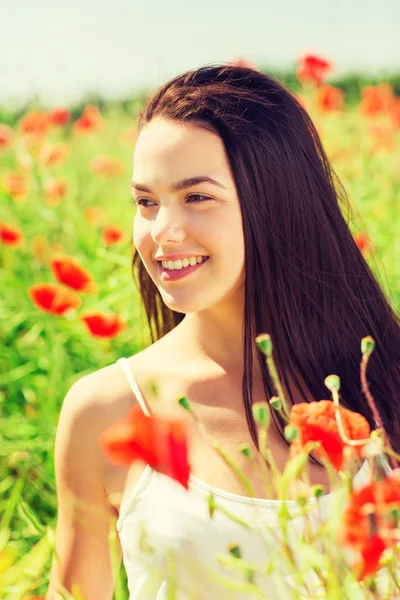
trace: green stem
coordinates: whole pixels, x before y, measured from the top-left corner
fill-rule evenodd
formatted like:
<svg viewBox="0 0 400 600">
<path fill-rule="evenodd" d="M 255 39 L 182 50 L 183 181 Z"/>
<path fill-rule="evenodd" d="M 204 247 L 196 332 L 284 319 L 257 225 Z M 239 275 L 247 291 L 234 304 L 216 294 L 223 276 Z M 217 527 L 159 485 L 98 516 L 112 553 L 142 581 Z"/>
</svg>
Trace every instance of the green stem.
<svg viewBox="0 0 400 600">
<path fill-rule="evenodd" d="M 267 356 L 266 361 L 271 377 L 272 378 L 278 393 L 278 396 L 281 401 L 285 420 L 289 421 L 290 417 L 290 413 L 282 387 L 279 379 L 274 360 L 273 360 L 272 356 Z"/>
<path fill-rule="evenodd" d="M 255 497 L 254 491 L 252 485 L 244 474 L 242 470 L 216 440 L 212 440 L 211 443 L 214 448 L 223 459 L 233 472 L 239 480 L 247 492 L 251 497 Z"/>
<path fill-rule="evenodd" d="M 362 390 L 367 400 L 369 406 L 376 422 L 379 428 L 383 434 L 385 444 L 388 449 L 392 450 L 392 447 L 389 438 L 385 429 L 379 412 L 377 408 L 373 397 L 369 389 L 366 377 L 366 371 L 369 358 L 367 354 L 363 354 L 360 370 L 360 375 Z M 393 469 L 394 469 L 398 466 L 392 454 L 391 456 L 391 461 Z"/>
<path fill-rule="evenodd" d="M 245 521 L 238 517 L 233 513 L 228 510 L 222 506 L 214 502 L 213 505 L 213 509 L 217 509 L 228 517 L 233 521 L 240 525 L 249 530 L 251 530 L 251 526 Z"/>
</svg>

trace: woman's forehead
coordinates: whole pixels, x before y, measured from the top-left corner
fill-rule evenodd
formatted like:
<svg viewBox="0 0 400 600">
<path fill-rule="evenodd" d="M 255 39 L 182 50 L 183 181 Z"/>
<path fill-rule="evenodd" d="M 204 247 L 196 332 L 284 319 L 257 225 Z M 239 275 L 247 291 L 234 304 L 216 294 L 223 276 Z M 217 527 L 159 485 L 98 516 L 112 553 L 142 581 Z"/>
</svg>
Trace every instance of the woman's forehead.
<svg viewBox="0 0 400 600">
<path fill-rule="evenodd" d="M 181 179 L 198 175 L 205 175 L 219 180 L 229 169 L 222 140 L 216 134 L 192 125 L 178 125 L 173 122 L 150 122 L 141 132 L 136 144 L 133 160 L 133 180 L 149 186 L 157 180 L 165 182 L 172 182 Z"/>
</svg>

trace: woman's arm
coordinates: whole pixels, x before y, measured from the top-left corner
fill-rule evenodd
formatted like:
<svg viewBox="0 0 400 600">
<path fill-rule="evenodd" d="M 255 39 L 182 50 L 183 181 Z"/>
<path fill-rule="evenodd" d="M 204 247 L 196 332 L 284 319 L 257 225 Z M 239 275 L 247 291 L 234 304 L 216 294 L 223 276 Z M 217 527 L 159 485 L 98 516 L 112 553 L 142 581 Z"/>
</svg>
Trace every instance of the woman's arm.
<svg viewBox="0 0 400 600">
<path fill-rule="evenodd" d="M 102 430 L 101 410 L 95 390 L 93 374 L 81 379 L 72 386 L 64 400 L 57 429 L 55 448 L 55 467 L 58 501 L 58 515 L 56 535 L 56 555 L 53 561 L 50 583 L 45 600 L 55 600 L 64 596 L 57 594 L 57 582 L 71 593 L 74 585 L 78 586 L 83 600 L 111 600 L 114 589 L 114 576 L 111 564 L 109 545 L 109 532 L 115 515 L 106 495 L 102 478 L 104 462 L 98 443 L 98 437 Z M 121 549 L 118 544 L 117 553 L 119 567 L 121 559 Z"/>
</svg>

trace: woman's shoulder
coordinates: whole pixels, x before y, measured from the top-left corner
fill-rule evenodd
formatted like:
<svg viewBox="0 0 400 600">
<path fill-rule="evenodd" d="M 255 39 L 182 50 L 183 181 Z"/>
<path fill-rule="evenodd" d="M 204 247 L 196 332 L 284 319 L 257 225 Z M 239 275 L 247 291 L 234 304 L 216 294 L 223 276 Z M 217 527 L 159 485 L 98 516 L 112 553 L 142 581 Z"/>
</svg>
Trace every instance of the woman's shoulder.
<svg viewBox="0 0 400 600">
<path fill-rule="evenodd" d="M 137 398 L 121 365 L 115 361 L 110 364 L 82 376 L 72 385 L 67 395 L 69 402 L 78 404 L 82 412 L 90 413 L 96 411 L 98 421 L 118 420 L 124 416 Z M 171 377 L 171 371 L 174 367 L 178 371 L 174 357 L 174 345 L 165 336 L 146 348 L 130 356 L 126 356 L 127 365 L 138 385 L 146 402 L 151 402 L 151 391 L 154 383 L 160 383 L 164 380 Z"/>
</svg>

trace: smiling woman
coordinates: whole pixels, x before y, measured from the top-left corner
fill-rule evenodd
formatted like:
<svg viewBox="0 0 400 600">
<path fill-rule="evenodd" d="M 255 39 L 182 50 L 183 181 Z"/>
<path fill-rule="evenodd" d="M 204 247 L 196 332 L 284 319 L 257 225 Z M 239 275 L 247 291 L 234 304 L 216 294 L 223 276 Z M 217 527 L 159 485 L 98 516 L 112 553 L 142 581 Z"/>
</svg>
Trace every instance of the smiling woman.
<svg viewBox="0 0 400 600">
<path fill-rule="evenodd" d="M 216 557 L 237 541 L 247 563 L 257 565 L 257 580 L 264 599 L 281 597 L 266 574 L 265 564 L 273 549 L 261 542 L 257 508 L 275 531 L 282 504 L 266 487 L 237 448 L 241 441 L 256 455 L 259 449 L 258 431 L 252 408 L 254 403 L 271 399 L 276 389 L 255 341 L 257 334 L 270 332 L 278 374 L 291 405 L 325 398 L 324 378 L 331 372 L 340 376 L 343 405 L 363 415 L 373 429 L 374 417 L 359 387 L 360 340 L 369 333 L 377 344 L 368 372 L 369 384 L 394 449 L 400 450 L 400 323 L 352 237 L 342 212 L 347 197 L 331 168 L 313 123 L 294 95 L 274 78 L 247 67 L 219 65 L 190 70 L 163 85 L 148 99 L 139 117 L 139 133 L 134 154 L 132 188 L 136 206 L 133 228 L 134 255 L 132 266 L 147 316 L 153 344 L 137 354 L 87 376 L 70 391 L 59 426 L 60 520 L 58 536 L 62 557 L 59 573 L 66 584 L 81 583 L 84 598 L 111 599 L 111 568 L 105 550 L 108 531 L 104 524 L 96 528 L 97 543 L 75 523 L 65 504 L 66 488 L 94 503 L 105 513 L 118 512 L 117 527 L 132 599 L 162 600 L 170 596 L 169 558 L 173 553 L 179 567 L 173 579 L 178 599 L 248 599 L 248 588 L 224 589 L 220 579 L 227 574 Z M 119 470 L 93 451 L 95 436 L 110 423 L 123 419 L 136 401 L 145 415 L 172 411 L 177 397 L 188 397 L 204 430 L 239 463 L 258 498 L 250 499 L 225 463 L 193 426 L 190 430 L 188 491 L 150 467 Z M 273 411 L 267 439 L 276 465 L 283 470 L 290 454 L 280 414 Z M 329 477 L 314 457 L 309 464 L 309 483 L 329 486 Z M 211 493 L 223 510 L 213 521 L 208 518 L 207 494 Z M 254 526 L 245 530 L 236 525 L 247 516 Z M 139 419 L 126 425 L 140 436 Z M 239 515 L 235 525 L 225 515 L 234 512 Z M 98 573 L 102 573 L 103 587 L 99 586 Z M 279 559 L 272 570 L 279 572 Z M 324 496 L 324 505 L 334 493 Z"/>
</svg>

